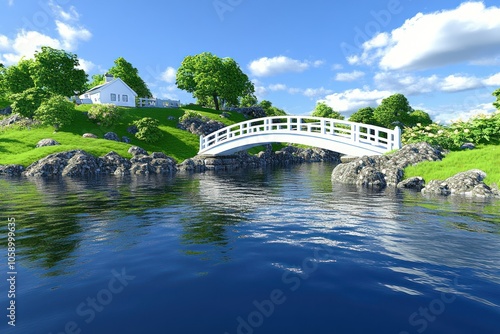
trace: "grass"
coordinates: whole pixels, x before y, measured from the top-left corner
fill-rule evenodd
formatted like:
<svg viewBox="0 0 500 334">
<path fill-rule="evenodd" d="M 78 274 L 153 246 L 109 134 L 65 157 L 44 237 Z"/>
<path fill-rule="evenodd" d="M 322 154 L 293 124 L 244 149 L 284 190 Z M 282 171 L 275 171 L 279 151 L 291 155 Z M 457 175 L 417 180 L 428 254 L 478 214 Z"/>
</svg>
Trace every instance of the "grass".
<svg viewBox="0 0 500 334">
<path fill-rule="evenodd" d="M 21 129 L 14 127 L 0 129 L 0 165 L 15 164 L 26 166 L 52 153 L 60 152 L 77 149 L 81 149 L 96 156 L 101 156 L 113 151 L 125 157 L 131 157 L 127 152 L 130 146 L 135 145 L 139 146 L 150 152 L 163 152 L 180 162 L 197 154 L 199 147 L 199 137 L 195 135 L 177 128 L 178 118 L 182 116 L 186 110 L 195 110 L 202 115 L 229 125 L 246 120 L 243 115 L 235 112 L 228 112 L 229 118 L 220 118 L 220 111 L 193 106 L 174 109 L 160 108 L 132 108 L 118 107 L 123 117 L 114 127 L 105 128 L 91 122 L 83 112 L 89 110 L 90 105 L 82 105 L 75 108 L 80 111 L 72 124 L 55 132 L 52 127 L 42 126 L 29 129 Z M 154 144 L 149 144 L 136 138 L 127 132 L 127 128 L 135 121 L 144 117 L 150 117 L 160 120 L 160 128 L 163 133 L 163 138 Z M 105 133 L 111 131 L 117 133 L 119 137 L 126 136 L 132 140 L 129 144 L 100 139 L 82 138 L 83 133 L 92 133 L 102 138 Z M 59 142 L 61 146 L 35 148 L 36 143 L 43 138 L 51 138 Z M 175 120 L 168 120 L 170 116 L 174 116 Z"/>
<path fill-rule="evenodd" d="M 405 178 L 409 178 L 415 176 L 422 176 L 427 182 L 431 180 L 443 180 L 458 173 L 472 169 L 479 169 L 484 171 L 488 175 L 484 181 L 488 185 L 495 183 L 500 186 L 500 145 L 483 145 L 473 150 L 461 151 L 454 151 L 449 153 L 442 161 L 430 162 L 424 162 L 414 166 L 410 166 L 405 169 Z"/>
</svg>

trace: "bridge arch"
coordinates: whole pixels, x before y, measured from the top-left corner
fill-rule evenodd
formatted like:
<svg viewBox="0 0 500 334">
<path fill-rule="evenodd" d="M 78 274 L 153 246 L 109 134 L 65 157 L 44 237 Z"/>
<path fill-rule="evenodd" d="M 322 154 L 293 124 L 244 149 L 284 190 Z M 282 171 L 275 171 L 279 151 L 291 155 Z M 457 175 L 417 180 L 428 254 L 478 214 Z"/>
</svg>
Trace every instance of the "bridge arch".
<svg viewBox="0 0 500 334">
<path fill-rule="evenodd" d="M 305 116 L 274 116 L 249 120 L 231 125 L 205 136 L 200 136 L 200 146 L 199 155 L 227 155 L 256 146 L 278 142 L 300 144 L 321 148 L 345 154 L 358 156 L 367 155 L 378 155 L 392 150 L 401 148 L 401 131 L 398 126 L 393 130 L 381 127 L 335 119 Z"/>
</svg>

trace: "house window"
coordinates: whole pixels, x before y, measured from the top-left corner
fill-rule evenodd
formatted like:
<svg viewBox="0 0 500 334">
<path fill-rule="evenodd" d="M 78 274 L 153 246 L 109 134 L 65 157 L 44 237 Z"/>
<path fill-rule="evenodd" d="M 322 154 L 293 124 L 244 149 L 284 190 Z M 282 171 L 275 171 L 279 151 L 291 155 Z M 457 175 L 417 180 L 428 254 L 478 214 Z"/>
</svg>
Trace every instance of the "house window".
<svg viewBox="0 0 500 334">
<path fill-rule="evenodd" d="M 117 95 L 118 101 L 120 101 L 120 95 L 119 94 Z"/>
<path fill-rule="evenodd" d="M 122 95 L 122 101 L 124 102 L 128 102 L 128 95 Z"/>
<path fill-rule="evenodd" d="M 116 98 L 116 94 L 112 93 L 110 94 L 111 100 L 112 101 L 116 101 L 117 97 Z"/>
</svg>

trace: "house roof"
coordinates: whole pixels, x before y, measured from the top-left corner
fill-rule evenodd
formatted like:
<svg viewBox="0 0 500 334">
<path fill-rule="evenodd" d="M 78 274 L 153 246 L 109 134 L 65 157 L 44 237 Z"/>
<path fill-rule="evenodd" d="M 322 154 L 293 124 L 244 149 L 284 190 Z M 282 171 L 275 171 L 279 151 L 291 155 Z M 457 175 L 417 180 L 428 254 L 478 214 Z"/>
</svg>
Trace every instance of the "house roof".
<svg viewBox="0 0 500 334">
<path fill-rule="evenodd" d="M 122 79 L 118 78 L 115 78 L 114 80 L 105 83 L 94 87 L 84 93 L 85 94 L 92 94 L 101 92 L 103 90 L 109 86 L 117 82 L 120 82 L 128 88 L 133 94 L 137 96 L 137 93 L 125 83 Z"/>
</svg>

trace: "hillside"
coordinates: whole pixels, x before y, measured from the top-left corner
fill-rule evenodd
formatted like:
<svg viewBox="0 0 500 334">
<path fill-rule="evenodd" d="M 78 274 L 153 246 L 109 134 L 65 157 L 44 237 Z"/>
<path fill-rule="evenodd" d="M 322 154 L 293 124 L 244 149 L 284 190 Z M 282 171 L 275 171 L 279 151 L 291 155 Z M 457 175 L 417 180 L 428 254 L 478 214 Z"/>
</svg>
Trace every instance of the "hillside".
<svg viewBox="0 0 500 334">
<path fill-rule="evenodd" d="M 52 127 L 45 126 L 28 129 L 16 127 L 0 128 L 0 165 L 13 164 L 20 164 L 26 166 L 52 153 L 78 149 L 82 149 L 96 156 L 101 156 L 113 151 L 125 157 L 132 157 L 127 151 L 131 145 L 138 145 L 150 152 L 163 152 L 181 162 L 185 159 L 195 156 L 199 147 L 199 137 L 195 135 L 177 128 L 178 119 L 188 110 L 194 110 L 205 116 L 229 125 L 245 120 L 244 115 L 234 112 L 228 112 L 229 118 L 222 118 L 219 111 L 193 106 L 174 109 L 164 108 L 134 108 L 118 107 L 123 116 L 116 126 L 106 128 L 91 122 L 83 112 L 89 110 L 90 105 L 82 105 L 75 108 L 80 112 L 72 124 L 55 132 Z M 144 117 L 156 118 L 160 123 L 160 128 L 163 133 L 163 138 L 154 144 L 149 144 L 136 138 L 127 132 L 127 128 L 135 121 Z M 119 137 L 126 136 L 132 140 L 130 144 L 111 141 L 103 139 L 82 138 L 83 133 L 92 133 L 101 138 L 109 131 L 117 133 Z M 49 147 L 35 148 L 36 143 L 43 138 L 51 138 L 57 141 L 62 145 Z M 169 120 L 170 115 L 175 119 Z"/>
</svg>

